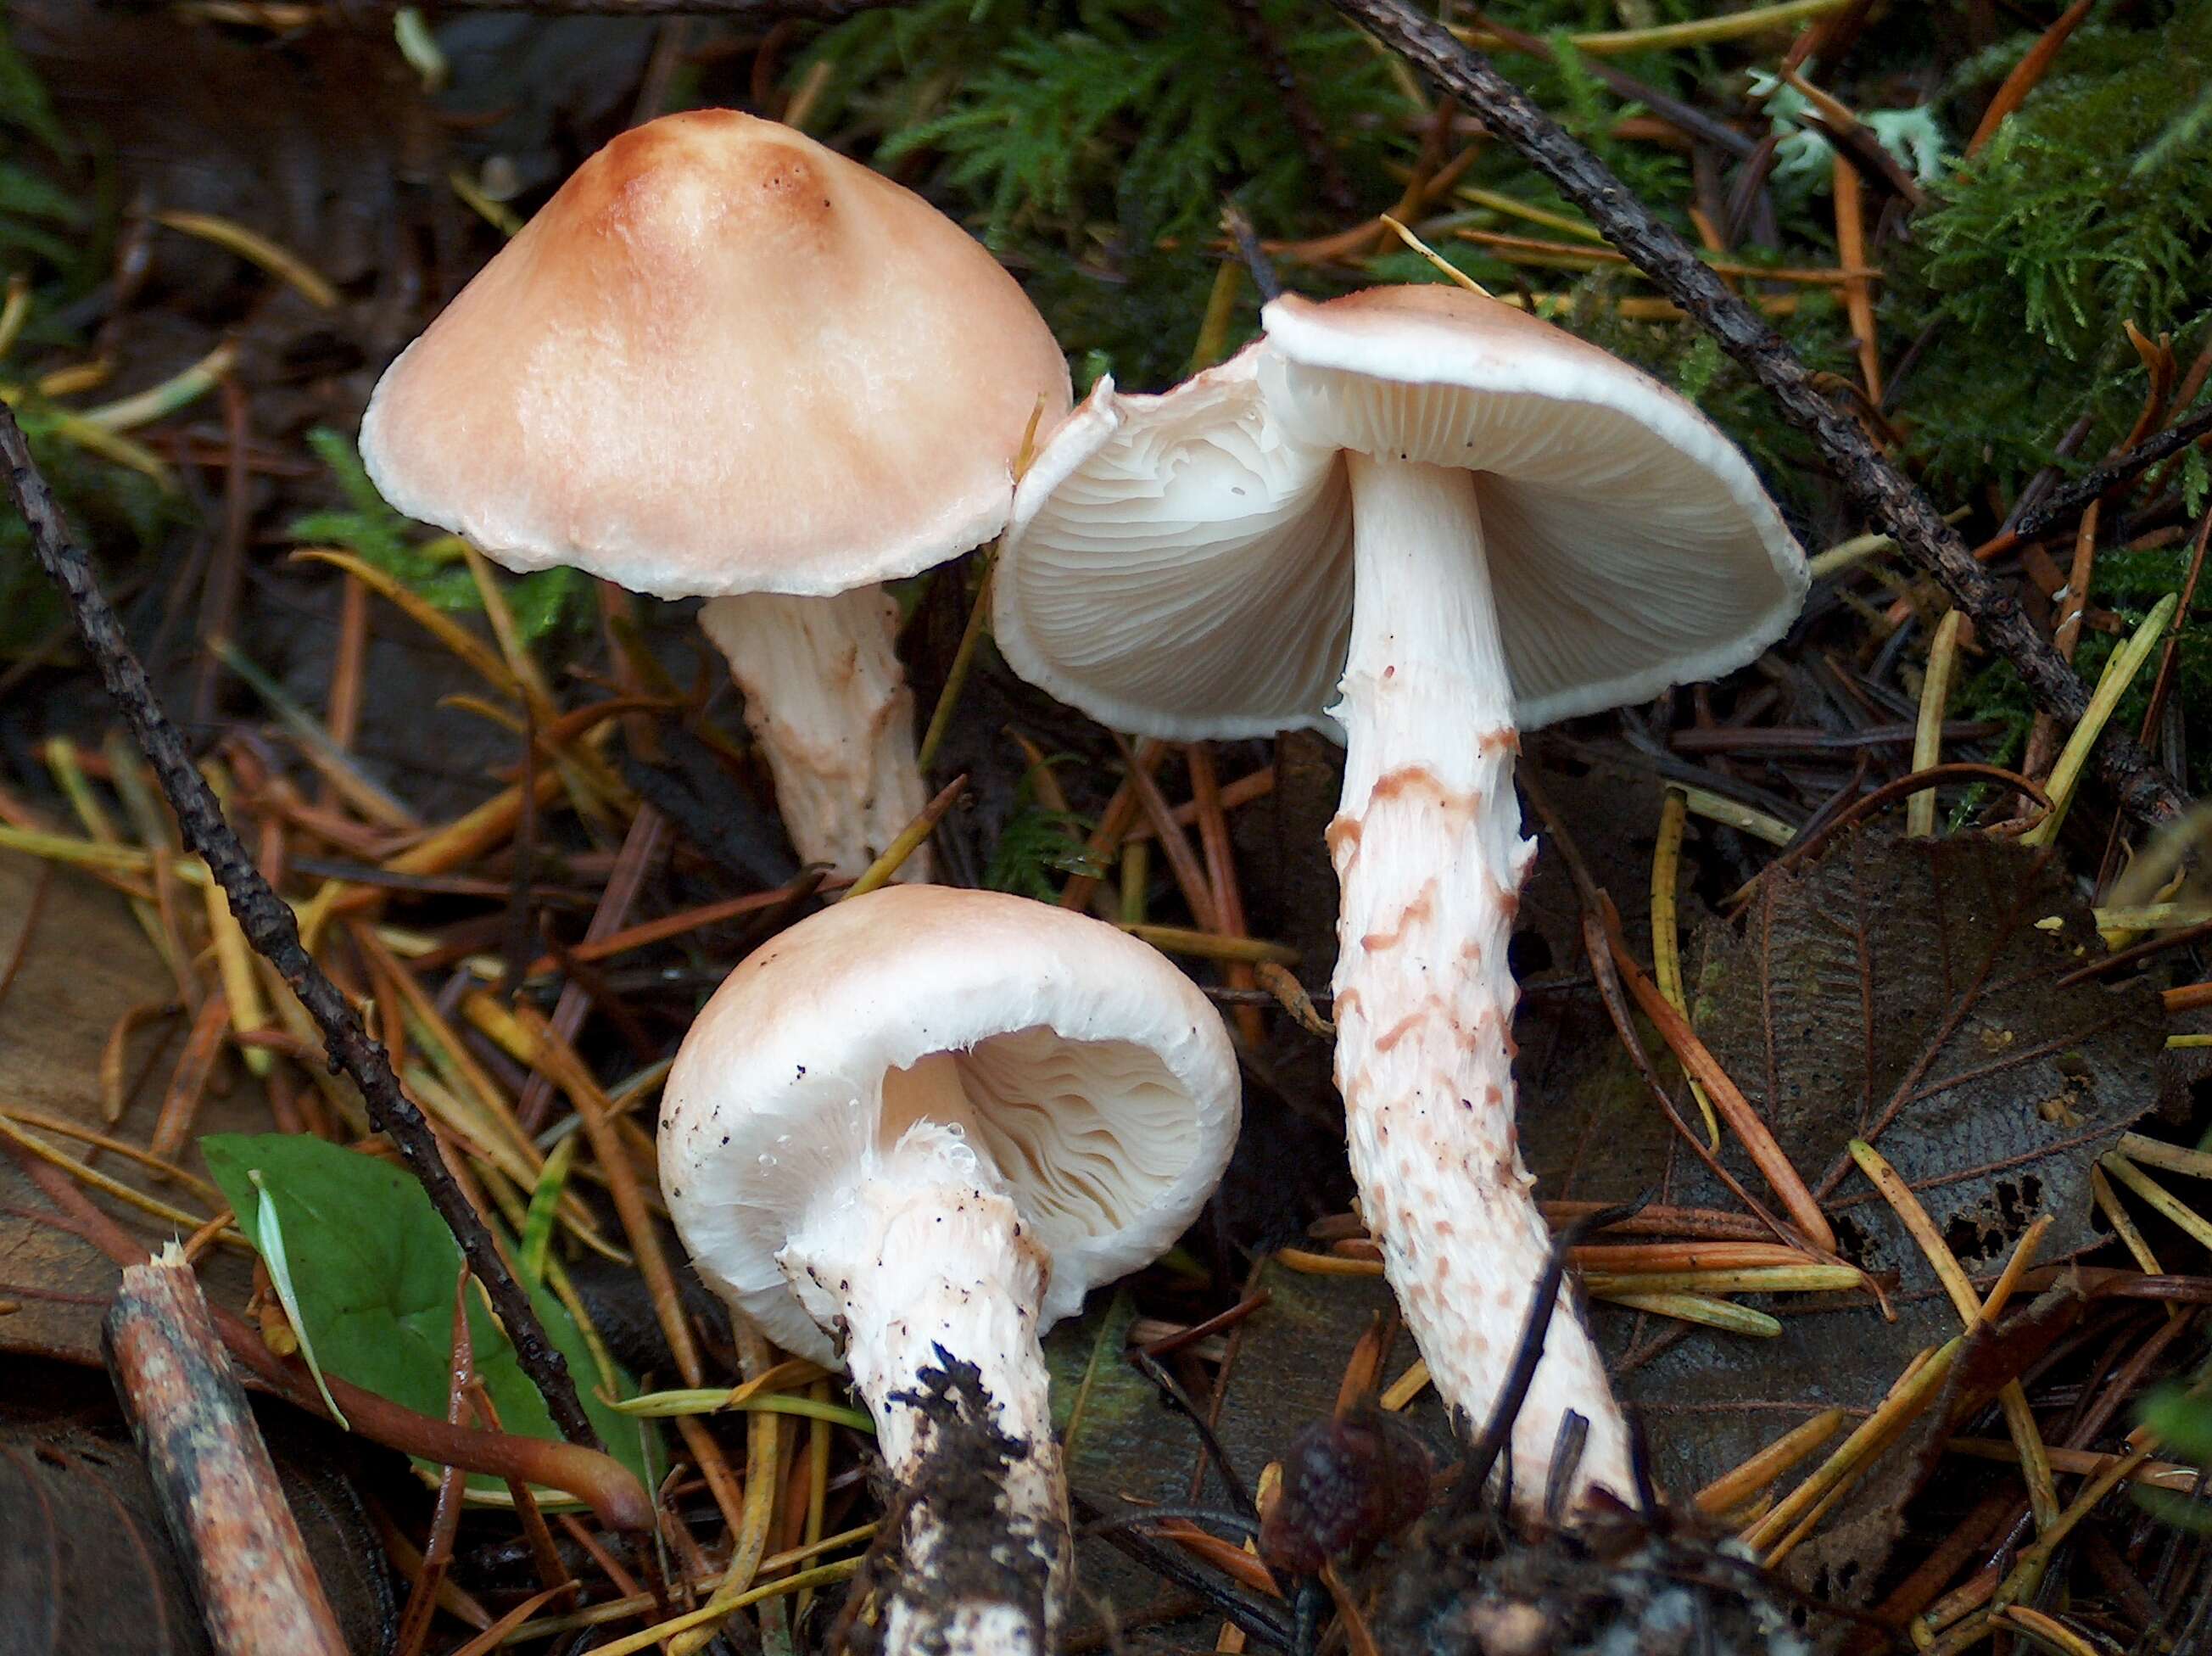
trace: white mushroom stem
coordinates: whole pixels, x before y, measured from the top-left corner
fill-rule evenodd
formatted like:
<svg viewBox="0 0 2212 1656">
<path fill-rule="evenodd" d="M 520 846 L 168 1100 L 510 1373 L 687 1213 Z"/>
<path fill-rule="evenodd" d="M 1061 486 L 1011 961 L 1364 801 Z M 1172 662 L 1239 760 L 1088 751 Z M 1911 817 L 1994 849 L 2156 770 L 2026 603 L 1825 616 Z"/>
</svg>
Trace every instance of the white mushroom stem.
<svg viewBox="0 0 2212 1656">
<path fill-rule="evenodd" d="M 1071 1562 L 1066 1487 L 1048 1409 L 1048 1381 L 1036 1328 L 1048 1265 L 985 1154 L 957 1128 L 927 1120 L 911 1128 L 889 1152 L 871 1152 L 854 1178 L 817 1199 L 780 1258 L 804 1300 L 842 1322 L 851 1378 L 875 1416 L 880 1452 L 905 1495 L 899 1577 L 882 1612 L 885 1656 L 1044 1656 L 1054 1647 Z"/>
<path fill-rule="evenodd" d="M 803 861 L 829 863 L 836 874 L 857 877 L 921 811 L 927 801 L 916 758 L 910 695 L 896 649 L 897 607 L 880 586 L 870 585 L 826 598 L 755 594 L 713 598 L 701 608 L 700 624 L 725 656 L 745 700 L 745 720 L 769 765 L 783 822 Z M 927 882 L 930 861 L 926 845 L 907 858 L 897 878 Z"/>
<path fill-rule="evenodd" d="M 1520 884 L 1536 847 L 1522 837 L 1512 774 L 1518 736 L 1473 475 L 1462 469 L 1349 456 L 1355 540 L 1354 609 L 1349 654 L 1335 714 L 1346 730 L 1347 764 L 1340 811 L 1328 837 L 1341 888 L 1335 981 L 1336 1078 L 1346 1104 L 1352 1168 L 1390 1282 L 1443 1400 L 1480 1429 L 1503 1388 L 1551 1241 L 1516 1146 L 1510 1024 L 1517 991 L 1506 957 Z M 1595 1482 L 1632 1495 L 1626 1432 L 1595 1347 L 1570 1304 L 1562 1303 L 1551 1323 L 1544 1357 L 1510 1440 L 1516 1504 L 1539 1506 L 1561 1419 L 1571 1409 L 1589 1422 L 1576 1493 Z"/>
</svg>

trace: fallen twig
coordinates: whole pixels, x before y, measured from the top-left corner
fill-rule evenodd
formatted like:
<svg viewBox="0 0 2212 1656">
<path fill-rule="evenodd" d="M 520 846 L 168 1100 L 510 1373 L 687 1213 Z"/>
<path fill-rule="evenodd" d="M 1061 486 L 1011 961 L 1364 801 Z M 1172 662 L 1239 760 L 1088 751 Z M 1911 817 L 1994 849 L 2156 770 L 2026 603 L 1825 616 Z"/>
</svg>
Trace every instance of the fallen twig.
<svg viewBox="0 0 2212 1656">
<path fill-rule="evenodd" d="M 2056 490 L 2024 514 L 2003 539 L 2007 546 L 2031 540 L 2078 515 L 2087 508 L 2156 462 L 2212 436 L 2212 408 L 2188 416 L 2085 474 L 2075 483 Z"/>
<path fill-rule="evenodd" d="M 218 1652 L 242 1656 L 277 1648 L 318 1656 L 342 1656 L 346 1647 L 242 1390 L 229 1367 L 196 1277 L 173 1241 L 149 1262 L 128 1267 L 105 1326 L 105 1346 L 115 1386 L 151 1474 L 173 1537 L 193 1569 L 200 1606 Z"/>
<path fill-rule="evenodd" d="M 1904 554 L 1938 580 L 1986 642 L 2012 662 L 2038 705 L 2071 725 L 2087 714 L 2090 691 L 2008 592 L 1990 577 L 1933 506 L 1875 446 L 1852 416 L 1822 395 L 1802 362 L 1743 299 L 1730 290 L 1685 241 L 1656 219 L 1601 162 L 1477 53 L 1404 0 L 1331 0 L 1331 3 L 1422 68 L 1498 136 L 1508 142 L 1585 213 L 1598 229 L 1765 387 L 1790 420 L 1814 439 L 1855 505 L 1888 532 Z M 2187 796 L 2140 744 L 2116 733 L 2107 735 L 2099 752 L 2099 771 L 2127 814 L 2150 826 L 2170 820 L 2186 808 Z"/>
<path fill-rule="evenodd" d="M 369 1037 L 343 995 L 301 945 L 294 910 L 267 883 L 232 831 L 97 584 L 88 557 L 72 539 L 12 412 L 0 407 L 0 462 L 4 462 L 9 495 L 28 528 L 36 557 L 64 596 L 111 697 L 125 715 L 178 819 L 185 843 L 198 852 L 228 895 L 231 911 L 252 947 L 273 965 L 321 1029 L 331 1062 L 357 1083 L 371 1119 L 398 1148 L 451 1229 L 512 1340 L 520 1365 L 536 1385 L 564 1438 L 590 1448 L 600 1447 L 559 1349 L 552 1344 L 488 1232 L 446 1166 L 434 1134 L 416 1106 L 403 1093 L 382 1045 Z"/>
</svg>

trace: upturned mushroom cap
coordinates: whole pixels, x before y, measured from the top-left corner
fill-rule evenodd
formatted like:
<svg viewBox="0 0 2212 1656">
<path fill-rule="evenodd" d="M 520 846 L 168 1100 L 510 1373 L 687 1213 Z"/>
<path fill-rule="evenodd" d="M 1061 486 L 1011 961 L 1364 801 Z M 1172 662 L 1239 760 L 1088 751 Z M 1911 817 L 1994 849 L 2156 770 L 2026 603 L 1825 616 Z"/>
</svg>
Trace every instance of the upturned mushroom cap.
<svg viewBox="0 0 2212 1656">
<path fill-rule="evenodd" d="M 588 160 L 384 374 L 362 423 L 361 452 L 377 486 L 400 511 L 461 533 L 516 570 L 567 564 L 664 598 L 761 591 L 817 596 L 920 571 L 998 533 L 1010 505 L 1012 461 L 1042 398 L 1046 430 L 1069 403 L 1066 363 L 1042 318 L 982 246 L 920 198 L 789 128 L 725 109 L 670 115 L 623 134 Z"/>
<path fill-rule="evenodd" d="M 1285 295 L 1264 310 L 1265 336 L 1231 362 L 1160 396 L 1121 396 L 1104 380 L 1042 447 L 1022 481 L 994 581 L 997 642 L 1020 674 L 1113 727 L 1176 739 L 1259 735 L 1292 727 L 1335 730 L 1326 711 L 1344 664 L 1352 599 L 1352 514 L 1343 451 L 1473 470 L 1519 725 L 1525 728 L 1644 699 L 1670 685 L 1712 678 L 1744 664 L 1781 635 L 1801 606 L 1808 581 L 1802 554 L 1741 454 L 1689 402 L 1609 354 L 1508 306 L 1451 286 L 1376 289 L 1322 304 Z"/>
<path fill-rule="evenodd" d="M 775 1257 L 814 1202 L 855 1176 L 871 1148 L 887 1150 L 956 1075 L 965 1133 L 993 1161 L 1051 1266 L 1040 1327 L 1077 1310 L 1088 1289 L 1156 1258 L 1191 1223 L 1226 1166 L 1240 1116 L 1237 1068 L 1218 1014 L 1186 976 L 1150 947 L 1089 917 L 1004 893 L 915 886 L 879 891 L 819 912 L 775 938 L 734 970 L 696 1020 L 666 1082 L 659 1138 L 663 1184 L 672 1215 L 702 1277 L 788 1351 L 832 1361 L 831 1344 L 789 1286 Z"/>
</svg>

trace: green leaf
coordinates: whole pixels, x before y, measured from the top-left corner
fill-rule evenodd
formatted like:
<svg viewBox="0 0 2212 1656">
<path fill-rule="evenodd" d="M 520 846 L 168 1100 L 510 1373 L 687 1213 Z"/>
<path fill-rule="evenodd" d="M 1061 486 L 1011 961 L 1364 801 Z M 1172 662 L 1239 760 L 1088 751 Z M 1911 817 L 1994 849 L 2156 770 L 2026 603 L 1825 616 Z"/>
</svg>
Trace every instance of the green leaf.
<svg viewBox="0 0 2212 1656">
<path fill-rule="evenodd" d="M 2187 1390 L 2175 1385 L 2154 1393 L 2142 1406 L 2142 1421 L 2156 1434 L 2166 1451 L 2176 1457 L 2212 1465 L 2212 1397 L 2191 1395 Z"/>
<path fill-rule="evenodd" d="M 81 224 L 85 216 L 81 201 L 40 175 L 13 164 L 0 164 L 0 213 L 34 216 L 71 226 Z"/>
<path fill-rule="evenodd" d="M 34 71 L 3 33 L 0 33 L 0 122 L 30 133 L 55 151 L 65 150 L 69 145 L 55 117 L 49 97 Z"/>
<path fill-rule="evenodd" d="M 302 1335 L 328 1372 L 434 1419 L 447 1416 L 453 1294 L 463 1255 L 416 1179 L 404 1167 L 301 1135 L 224 1135 L 201 1140 L 206 1163 L 250 1239 L 264 1236 L 264 1203 L 276 1209 Z M 543 1400 L 520 1367 L 512 1345 L 476 1292 L 467 1306 L 475 1363 L 507 1432 L 550 1440 L 558 1436 Z M 538 1287 L 531 1296 L 541 1323 L 577 1379 L 587 1413 L 611 1453 L 651 1487 L 641 1428 L 592 1397 L 592 1361 L 574 1321 L 550 1293 Z M 471 1487 L 497 1491 L 499 1480 L 475 1476 Z M 630 1378 L 617 1373 L 617 1385 L 627 1396 Z"/>
<path fill-rule="evenodd" d="M 249 1178 L 261 1196 L 252 1239 L 300 1346 L 300 1350 L 326 1407 L 342 1429 L 351 1430 L 344 1414 L 331 1394 L 307 1327 L 291 1275 L 283 1240 L 279 1205 L 268 1198 L 259 1168 L 249 1169 Z"/>
</svg>

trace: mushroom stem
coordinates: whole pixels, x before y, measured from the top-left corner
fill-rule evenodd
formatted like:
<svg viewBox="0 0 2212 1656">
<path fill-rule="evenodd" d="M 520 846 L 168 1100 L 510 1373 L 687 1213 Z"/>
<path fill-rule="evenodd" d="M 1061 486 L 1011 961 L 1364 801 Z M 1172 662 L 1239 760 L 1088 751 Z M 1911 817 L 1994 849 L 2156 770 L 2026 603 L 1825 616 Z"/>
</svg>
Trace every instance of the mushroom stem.
<svg viewBox="0 0 2212 1656">
<path fill-rule="evenodd" d="M 988 1155 L 960 1128 L 928 1119 L 911 1126 L 889 1152 L 871 1152 L 856 1178 L 820 1197 L 780 1257 L 803 1299 L 831 1308 L 845 1329 L 847 1364 L 877 1423 L 879 1448 L 904 1497 L 898 1543 L 902 1567 L 882 1610 L 884 1656 L 1042 1656 L 1054 1648 L 1072 1555 L 1064 1476 L 1049 1416 L 1048 1379 L 1036 1327 L 1048 1260 L 1023 1224 Z"/>
<path fill-rule="evenodd" d="M 803 861 L 828 863 L 838 874 L 860 875 L 922 810 L 927 801 L 916 759 L 910 696 L 896 650 L 896 606 L 881 586 L 871 585 L 823 598 L 754 593 L 710 599 L 699 612 L 702 627 L 724 655 L 745 699 L 745 720 L 769 765 L 786 828 Z M 927 882 L 930 862 L 926 846 L 908 858 L 896 878 Z"/>
<path fill-rule="evenodd" d="M 1335 981 L 1336 1079 L 1346 1104 L 1352 1167 L 1391 1284 L 1446 1407 L 1483 1426 L 1501 1391 L 1551 1244 L 1516 1146 L 1510 1024 L 1517 992 L 1506 955 L 1520 886 L 1536 846 L 1522 837 L 1512 770 L 1517 743 L 1511 692 L 1472 472 L 1371 457 L 1347 454 L 1353 505 L 1355 577 L 1352 640 L 1335 713 L 1346 731 L 1347 764 L 1339 813 L 1328 835 L 1341 889 Z M 1570 1305 L 1551 1321 L 1545 1356 L 1511 1434 L 1516 1504 L 1528 1511 L 1540 1503 L 1562 1416 L 1572 1409 L 1590 1423 L 1574 1495 L 1595 1483 L 1632 1495 L 1626 1428 L 1593 1342 Z"/>
</svg>

